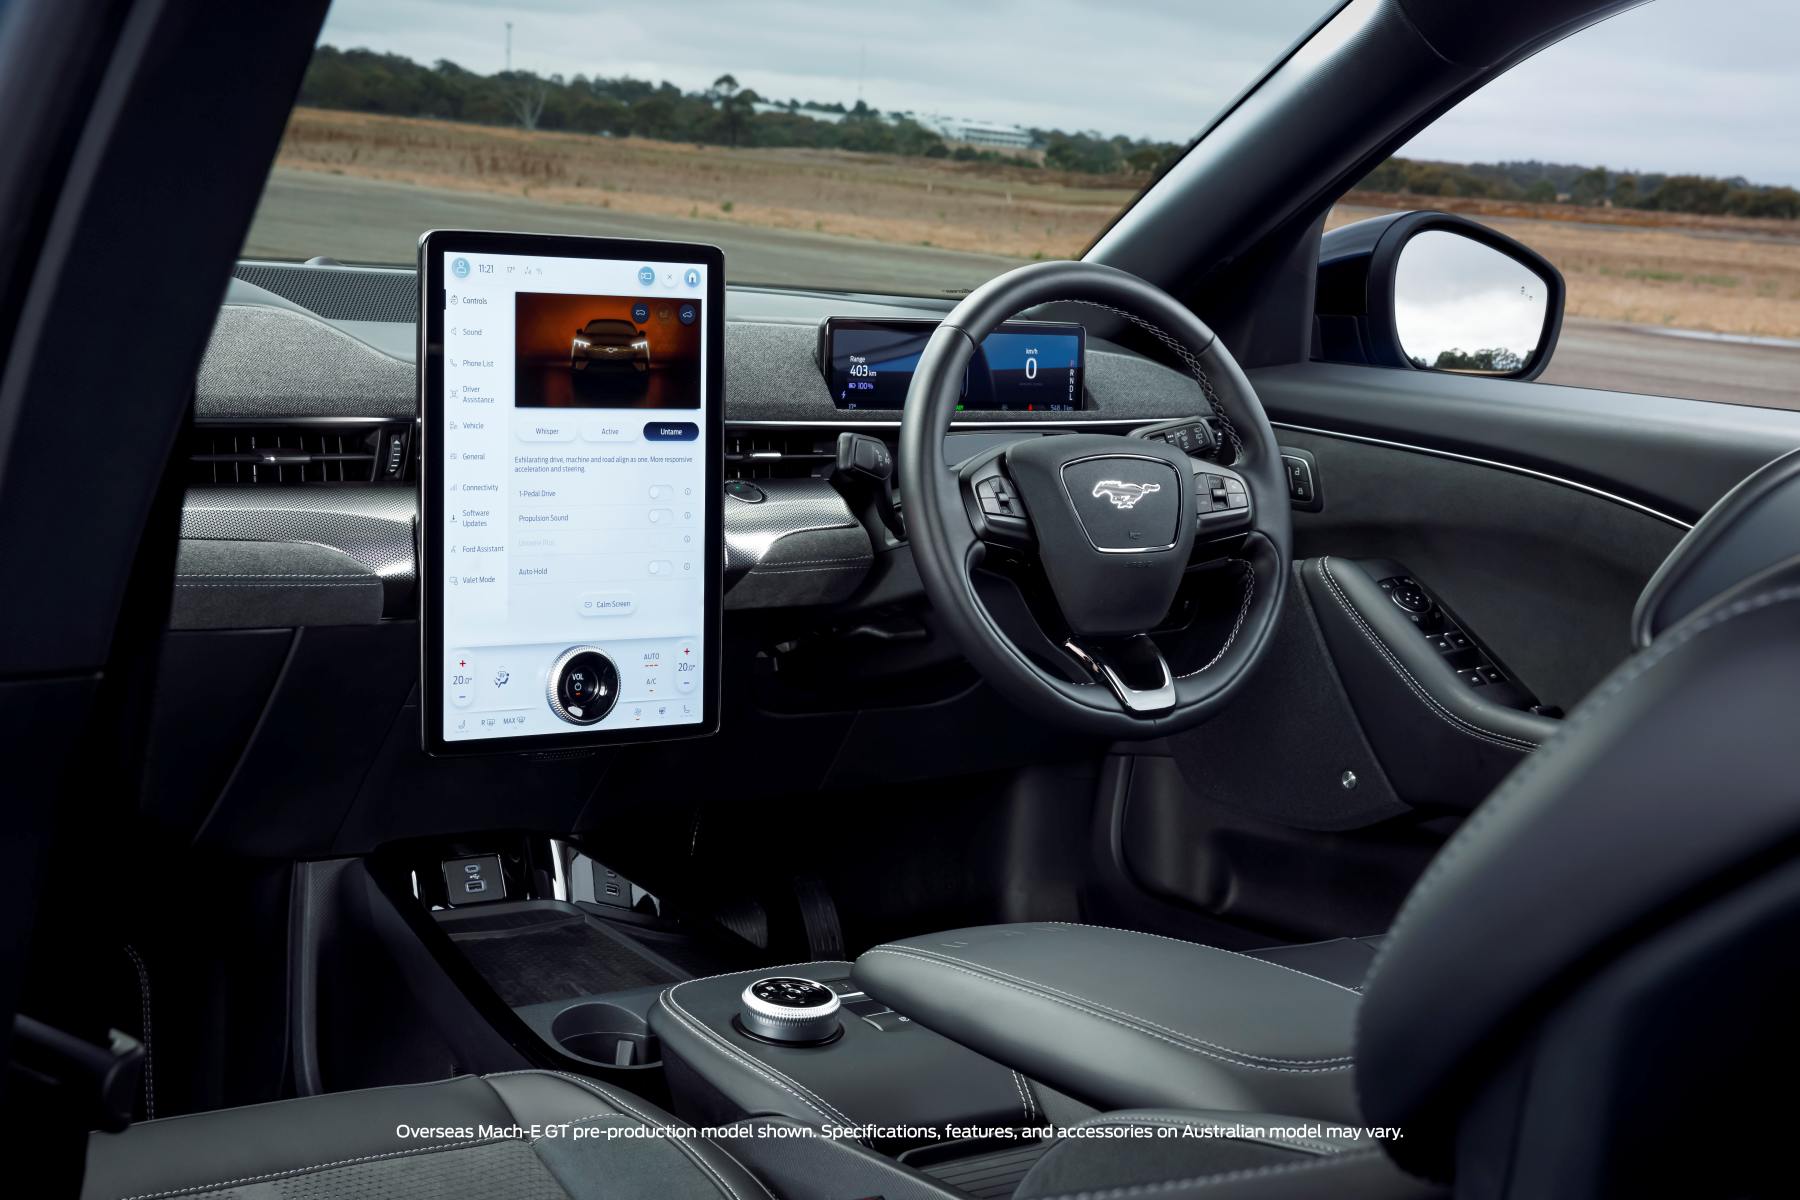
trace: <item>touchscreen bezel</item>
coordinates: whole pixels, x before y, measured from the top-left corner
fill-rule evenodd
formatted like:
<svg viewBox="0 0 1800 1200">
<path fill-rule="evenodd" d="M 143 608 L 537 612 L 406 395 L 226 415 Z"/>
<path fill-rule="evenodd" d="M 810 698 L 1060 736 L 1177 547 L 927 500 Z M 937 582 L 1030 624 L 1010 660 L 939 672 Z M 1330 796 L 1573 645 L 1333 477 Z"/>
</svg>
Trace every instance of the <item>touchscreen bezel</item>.
<svg viewBox="0 0 1800 1200">
<path fill-rule="evenodd" d="M 941 324 L 939 320 L 914 318 L 881 318 L 829 316 L 820 321 L 816 353 L 817 364 L 833 403 L 839 411 L 875 412 L 898 412 L 900 407 L 860 407 L 851 411 L 837 396 L 833 370 L 836 334 L 840 331 L 918 330 L 927 336 Z M 992 332 L 1013 334 L 1041 331 L 1060 336 L 1071 335 L 1077 339 L 1077 381 L 1075 406 L 1071 409 L 1044 409 L 1035 411 L 1051 413 L 1082 412 L 1088 409 L 1086 368 L 1087 330 L 1080 322 L 1017 319 L 1004 322 Z M 1026 412 L 1034 410 L 986 408 L 959 410 L 958 415 L 967 418 L 977 414 Z"/>
<path fill-rule="evenodd" d="M 716 733 L 720 724 L 722 639 L 725 264 L 722 250 L 707 244 L 574 236 L 436 230 L 425 233 L 419 242 L 418 401 L 420 436 L 420 523 L 417 532 L 422 746 L 428 755 L 459 757 L 523 752 L 554 753 L 572 749 L 703 737 Z M 597 731 L 572 727 L 568 732 L 451 741 L 443 736 L 445 645 L 441 616 L 446 593 L 444 565 L 447 512 L 439 458 L 445 443 L 446 406 L 443 401 L 444 261 L 450 253 L 555 257 L 664 263 L 699 263 L 705 266 L 703 407 L 701 417 L 706 432 L 703 475 L 712 484 L 706 489 L 704 533 L 707 541 L 701 674 L 701 721 L 694 723 Z"/>
</svg>

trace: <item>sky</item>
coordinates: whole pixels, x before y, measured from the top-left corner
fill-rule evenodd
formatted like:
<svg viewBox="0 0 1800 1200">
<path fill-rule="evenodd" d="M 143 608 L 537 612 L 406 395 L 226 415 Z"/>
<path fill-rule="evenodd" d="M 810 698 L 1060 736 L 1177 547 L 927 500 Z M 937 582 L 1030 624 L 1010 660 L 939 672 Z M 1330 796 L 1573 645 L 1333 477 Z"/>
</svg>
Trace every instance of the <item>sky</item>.
<svg viewBox="0 0 1800 1200">
<path fill-rule="evenodd" d="M 321 41 L 398 53 L 426 63 L 445 58 L 484 74 L 504 67 L 506 22 L 512 21 L 512 65 L 544 74 L 629 75 L 701 90 L 724 72 L 770 99 L 865 100 L 877 109 L 929 111 L 1036 126 L 1185 141 L 1337 0 L 737 0 L 659 0 L 631 5 L 549 0 L 335 0 Z M 1495 81 L 1415 139 L 1403 154 L 1463 162 L 1539 159 L 1649 172 L 1742 175 L 1756 182 L 1800 185 L 1800 5 L 1791 0 L 1653 0 L 1553 46 Z"/>
</svg>

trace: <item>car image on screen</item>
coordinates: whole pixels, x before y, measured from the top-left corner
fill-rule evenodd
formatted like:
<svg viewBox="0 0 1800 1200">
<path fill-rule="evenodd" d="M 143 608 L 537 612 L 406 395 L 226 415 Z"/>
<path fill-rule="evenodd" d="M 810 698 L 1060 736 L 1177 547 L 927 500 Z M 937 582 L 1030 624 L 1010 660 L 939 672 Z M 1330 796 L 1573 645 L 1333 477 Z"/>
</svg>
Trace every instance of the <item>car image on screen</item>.
<svg viewBox="0 0 1800 1200">
<path fill-rule="evenodd" d="M 627 321 L 601 318 L 592 320 L 574 332 L 570 354 L 570 369 L 576 371 L 629 368 L 644 373 L 650 366 L 649 344 L 646 333 Z"/>
</svg>

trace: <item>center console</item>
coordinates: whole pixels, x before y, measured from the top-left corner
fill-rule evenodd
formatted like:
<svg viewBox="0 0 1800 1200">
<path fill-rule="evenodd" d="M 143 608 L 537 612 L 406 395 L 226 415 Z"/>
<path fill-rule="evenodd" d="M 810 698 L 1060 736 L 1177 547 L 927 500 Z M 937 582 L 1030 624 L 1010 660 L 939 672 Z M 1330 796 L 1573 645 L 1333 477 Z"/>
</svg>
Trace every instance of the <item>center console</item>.
<svg viewBox="0 0 1800 1200">
<path fill-rule="evenodd" d="M 1015 1072 L 917 1024 L 864 993 L 852 980 L 850 962 L 824 961 L 775 969 L 760 969 L 683 982 L 663 990 L 650 1014 L 650 1028 L 660 1042 L 667 1081 L 678 1113 L 700 1124 L 728 1124 L 752 1116 L 776 1114 L 807 1124 L 846 1130 L 853 1139 L 892 1155 L 910 1156 L 960 1140 L 951 1131 L 1020 1130 L 1048 1123 L 1043 1091 Z M 985 1149 L 979 1143 L 964 1148 L 973 1153 Z"/>
</svg>

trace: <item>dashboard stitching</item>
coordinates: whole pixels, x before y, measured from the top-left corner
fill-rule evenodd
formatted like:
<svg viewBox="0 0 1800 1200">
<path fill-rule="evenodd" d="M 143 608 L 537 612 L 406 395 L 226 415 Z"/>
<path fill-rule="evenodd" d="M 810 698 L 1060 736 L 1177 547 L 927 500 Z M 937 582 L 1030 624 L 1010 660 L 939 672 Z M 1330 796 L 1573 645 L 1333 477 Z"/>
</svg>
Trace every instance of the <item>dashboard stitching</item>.
<svg viewBox="0 0 1800 1200">
<path fill-rule="evenodd" d="M 1234 624 L 1227 638 L 1216 654 L 1206 663 L 1193 671 L 1176 676 L 1183 680 L 1198 675 L 1216 665 L 1231 648 L 1242 629 L 1250 608 L 1255 589 L 1256 576 L 1253 565 L 1247 561 L 1240 560 L 1245 569 L 1246 577 L 1243 598 Z"/>
<path fill-rule="evenodd" d="M 334 582 L 315 581 L 291 583 L 284 585 L 289 588 L 305 588 L 380 587 L 380 581 L 372 576 L 359 576 Z M 205 583 L 179 582 L 173 585 L 178 588 L 258 588 L 268 590 L 278 588 L 274 583 L 264 581 L 260 582 L 227 582 Z"/>
<path fill-rule="evenodd" d="M 1327 1060 L 1280 1060 L 1296 1062 L 1336 1062 L 1342 1065 L 1320 1066 L 1276 1066 L 1257 1062 L 1239 1061 L 1192 1044 L 1196 1039 L 1183 1035 L 1173 1037 L 1157 1032 L 1139 1018 L 1122 1019 L 1109 1014 L 1119 1010 L 1096 1011 L 1101 1007 L 1090 1001 L 1076 1003 L 1038 984 L 1021 985 L 1004 981 L 985 971 L 957 965 L 950 961 L 890 947 L 876 947 L 865 953 L 891 955 L 942 967 L 1006 988 L 1026 993 L 1163 1042 L 1172 1046 L 1244 1069 L 1289 1074 L 1341 1073 L 1351 1070 L 1350 1058 Z"/>
<path fill-rule="evenodd" d="M 1538 747 L 1536 742 L 1489 730 L 1453 713 L 1434 697 L 1416 679 L 1348 601 L 1329 566 L 1329 555 L 1319 559 L 1317 568 L 1321 579 L 1326 582 L 1338 605 L 1408 688 L 1428 709 L 1456 730 L 1478 740 L 1517 752 L 1528 752 Z"/>
</svg>

